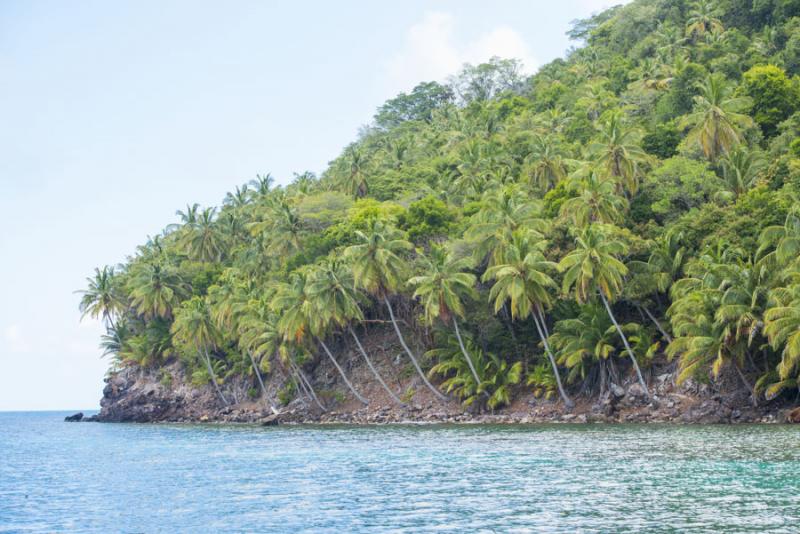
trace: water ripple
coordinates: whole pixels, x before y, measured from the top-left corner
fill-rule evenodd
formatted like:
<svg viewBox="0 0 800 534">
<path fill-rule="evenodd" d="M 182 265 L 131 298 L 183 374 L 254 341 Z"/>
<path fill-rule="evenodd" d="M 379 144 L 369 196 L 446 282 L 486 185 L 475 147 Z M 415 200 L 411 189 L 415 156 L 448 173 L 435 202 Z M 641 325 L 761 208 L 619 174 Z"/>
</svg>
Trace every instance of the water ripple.
<svg viewBox="0 0 800 534">
<path fill-rule="evenodd" d="M 62 424 L 63 414 L 0 414 L 0 532 L 373 532 L 611 532 L 797 532 L 800 516 L 800 428 L 775 426 L 669 426 L 544 425 L 524 427 L 450 426 L 340 427 L 281 427 L 275 428 L 159 425 Z"/>
</svg>

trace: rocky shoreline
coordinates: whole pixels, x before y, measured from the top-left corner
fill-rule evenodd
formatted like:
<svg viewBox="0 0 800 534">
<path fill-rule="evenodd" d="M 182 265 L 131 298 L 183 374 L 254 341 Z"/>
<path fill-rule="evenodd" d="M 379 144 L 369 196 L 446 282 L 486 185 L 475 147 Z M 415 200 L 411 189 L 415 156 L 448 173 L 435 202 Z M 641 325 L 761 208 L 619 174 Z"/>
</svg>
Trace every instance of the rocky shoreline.
<svg viewBox="0 0 800 534">
<path fill-rule="evenodd" d="M 126 368 L 107 377 L 99 414 L 89 417 L 76 415 L 66 419 L 80 421 L 158 423 L 239 423 L 268 425 L 281 424 L 344 424 L 367 425 L 396 424 L 527 424 L 550 423 L 672 423 L 695 424 L 779 423 L 800 422 L 800 408 L 776 402 L 754 407 L 741 391 L 726 393 L 712 390 L 708 386 L 689 383 L 681 387 L 674 386 L 672 373 L 664 373 L 651 379 L 651 400 L 647 399 L 639 384 L 613 385 L 599 398 L 576 398 L 576 406 L 569 411 L 560 402 L 538 399 L 521 389 L 513 404 L 493 413 L 467 411 L 457 400 L 441 403 L 432 399 L 423 388 L 418 388 L 412 400 L 402 407 L 379 395 L 379 391 L 362 381 L 355 382 L 370 402 L 366 406 L 348 397 L 332 400 L 326 412 L 299 398 L 274 412 L 278 389 L 282 382 L 278 376 L 267 381 L 268 400 L 247 398 L 228 406 L 220 406 L 211 386 L 195 387 L 181 379 L 181 366 L 176 361 L 172 366 L 173 381 L 168 384 L 161 378 L 135 367 Z M 334 374 L 328 373 L 322 364 L 308 373 L 320 387 L 335 386 Z M 413 377 L 405 388 L 415 388 Z"/>
</svg>

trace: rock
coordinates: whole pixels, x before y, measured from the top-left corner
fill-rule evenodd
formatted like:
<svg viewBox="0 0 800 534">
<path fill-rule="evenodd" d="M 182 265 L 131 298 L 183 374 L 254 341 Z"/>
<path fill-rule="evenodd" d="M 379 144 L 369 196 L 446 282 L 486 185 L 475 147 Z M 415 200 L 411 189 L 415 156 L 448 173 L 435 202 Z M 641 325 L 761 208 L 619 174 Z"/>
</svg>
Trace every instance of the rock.
<svg viewBox="0 0 800 534">
<path fill-rule="evenodd" d="M 646 397 L 647 395 L 643 388 L 638 383 L 634 383 L 628 387 L 627 394 L 636 399 Z"/>
<path fill-rule="evenodd" d="M 625 390 L 620 386 L 614 383 L 611 383 L 609 389 L 611 393 L 614 397 L 621 398 L 625 396 Z"/>
<path fill-rule="evenodd" d="M 800 424 L 800 407 L 797 407 L 786 412 L 783 419 L 786 423 Z"/>
<path fill-rule="evenodd" d="M 84 416 L 83 412 L 79 412 L 69 416 L 65 417 L 64 421 L 67 422 L 78 422 L 82 420 Z"/>
</svg>

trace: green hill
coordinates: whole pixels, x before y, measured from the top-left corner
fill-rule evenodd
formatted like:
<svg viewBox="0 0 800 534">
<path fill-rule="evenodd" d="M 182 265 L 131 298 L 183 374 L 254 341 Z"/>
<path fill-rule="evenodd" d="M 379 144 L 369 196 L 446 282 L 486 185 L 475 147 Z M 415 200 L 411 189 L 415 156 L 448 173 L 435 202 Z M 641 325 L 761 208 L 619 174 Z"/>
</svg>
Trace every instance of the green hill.
<svg viewBox="0 0 800 534">
<path fill-rule="evenodd" d="M 265 174 L 227 194 L 219 209 L 188 205 L 177 223 L 143 245 L 121 266 L 98 269 L 83 296 L 82 312 L 103 318 L 109 330 L 101 342 L 114 370 L 131 364 L 156 370 L 178 359 L 196 387 L 212 382 L 222 403 L 230 403 L 229 384 L 247 382 L 252 397 L 262 396 L 261 377 L 280 367 L 287 375 L 280 402 L 315 393 L 302 374 L 322 359 L 334 361 L 347 385 L 347 370 L 331 347 L 341 338 L 361 342 L 374 323 L 390 324 L 405 349 L 396 373 L 418 374 L 421 386 L 454 394 L 468 406 L 495 408 L 511 402 L 515 393 L 525 389 L 549 398 L 597 397 L 614 383 L 648 380 L 651 367 L 677 361 L 679 379 L 710 383 L 732 376 L 756 403 L 797 396 L 800 373 L 800 118 L 800 0 L 637 1 L 576 22 L 569 33 L 577 48 L 526 78 L 515 61 L 498 59 L 465 69 L 445 84 L 427 82 L 382 104 L 368 128 L 319 176 L 304 172 L 283 188 Z M 390 383 L 385 366 L 374 378 Z M 398 403 L 402 393 L 385 387 Z"/>
</svg>

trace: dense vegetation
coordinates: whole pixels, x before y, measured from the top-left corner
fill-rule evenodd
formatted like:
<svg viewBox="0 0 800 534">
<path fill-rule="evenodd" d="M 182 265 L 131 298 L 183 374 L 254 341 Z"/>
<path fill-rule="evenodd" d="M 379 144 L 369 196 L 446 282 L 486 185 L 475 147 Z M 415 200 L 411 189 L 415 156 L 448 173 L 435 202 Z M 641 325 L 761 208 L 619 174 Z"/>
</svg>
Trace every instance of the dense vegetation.
<svg viewBox="0 0 800 534">
<path fill-rule="evenodd" d="M 575 23 L 569 35 L 583 45 L 529 77 L 521 76 L 516 61 L 499 59 L 466 68 L 446 84 L 426 82 L 380 106 L 371 124 L 318 176 L 304 172 L 283 188 L 265 174 L 227 194 L 220 209 L 188 205 L 176 223 L 138 249 L 123 266 L 99 268 L 83 293 L 82 312 L 104 320 L 108 330 L 101 343 L 116 367 L 132 364 L 156 369 L 179 357 L 195 384 L 213 383 L 222 402 L 231 402 L 225 385 L 249 380 L 253 397 L 263 394 L 262 374 L 280 370 L 287 378 L 281 401 L 300 395 L 323 404 L 304 372 L 320 358 L 331 359 L 356 398 L 363 400 L 329 345 L 343 338 L 356 345 L 378 381 L 398 404 L 414 393 L 393 391 L 373 363 L 364 341 L 378 322 L 391 327 L 408 358 L 396 373 L 416 373 L 438 398 L 449 392 L 470 405 L 500 407 L 525 388 L 548 397 L 594 396 L 626 378 L 645 384 L 653 366 L 677 361 L 680 379 L 714 383 L 724 376 L 735 378 L 757 403 L 797 394 L 800 381 L 800 149 L 800 0 L 639 0 Z"/>
</svg>

